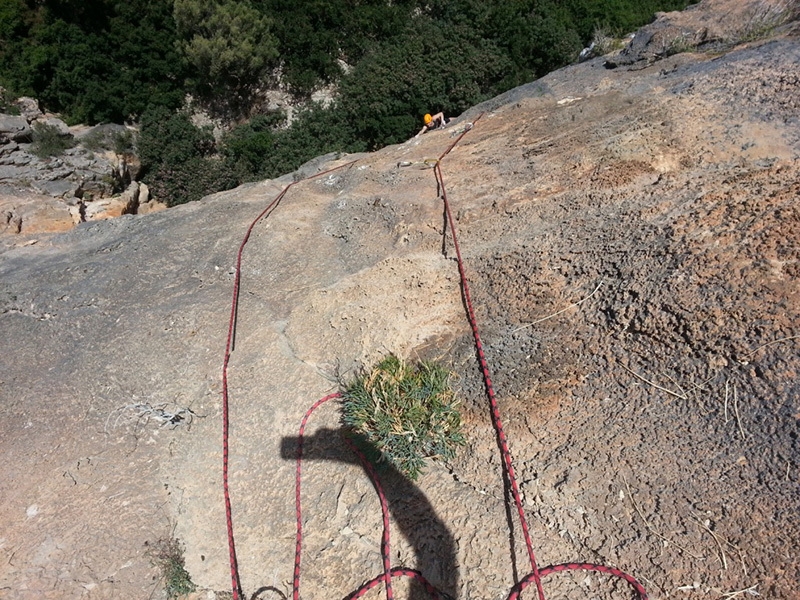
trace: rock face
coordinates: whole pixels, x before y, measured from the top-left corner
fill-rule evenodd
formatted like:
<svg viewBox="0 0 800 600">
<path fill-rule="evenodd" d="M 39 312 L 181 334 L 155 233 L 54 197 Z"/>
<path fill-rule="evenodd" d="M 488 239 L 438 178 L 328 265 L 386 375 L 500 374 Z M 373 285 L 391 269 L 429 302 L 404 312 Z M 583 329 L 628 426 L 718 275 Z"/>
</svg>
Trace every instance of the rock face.
<svg viewBox="0 0 800 600">
<path fill-rule="evenodd" d="M 10 142 L 31 141 L 32 131 L 27 120 L 23 117 L 3 114 L 0 114 L 0 143 L 8 144 Z"/>
<path fill-rule="evenodd" d="M 141 203 L 143 212 L 151 212 L 165 208 L 164 204 L 152 202 L 148 195 L 146 200 L 138 201 L 139 185 L 135 181 L 140 166 L 134 156 L 107 150 L 114 135 L 127 131 L 124 126 L 110 125 L 68 127 L 63 121 L 51 115 L 43 115 L 33 98 L 21 98 L 16 101 L 22 116 L 0 115 L 0 214 L 10 214 L 15 226 L 4 228 L 0 221 L 0 241 L 13 245 L 24 244 L 40 234 L 65 230 L 77 223 L 89 220 L 101 220 L 137 212 Z M 41 158 L 34 153 L 33 128 L 38 124 L 51 128 L 63 136 L 75 139 L 78 146 L 64 150 L 59 156 Z"/>
<path fill-rule="evenodd" d="M 665 57 L 692 50 L 701 50 L 705 52 L 724 52 L 741 43 L 754 40 L 782 27 L 787 31 L 797 27 L 796 19 L 800 13 L 800 6 L 795 2 L 786 2 L 779 0 L 706 0 L 689 7 L 683 12 L 661 13 L 654 23 L 639 30 L 631 41 L 620 53 L 607 59 L 606 66 L 612 68 L 623 65 L 639 65 L 650 64 Z"/>
<path fill-rule="evenodd" d="M 419 568 L 440 589 L 457 598 L 502 598 L 531 568 L 515 522 L 511 533 L 494 437 L 431 165 L 470 122 L 473 128 L 441 163 L 480 326 L 540 566 L 568 561 L 603 563 L 622 568 L 643 582 L 653 598 L 749 596 L 794 600 L 799 577 L 800 310 L 800 124 L 798 120 L 800 41 L 792 29 L 715 54 L 679 53 L 654 62 L 607 70 L 603 57 L 564 69 L 469 111 L 448 127 L 373 154 L 317 161 L 302 176 L 355 159 L 348 167 L 295 185 L 268 216 L 256 224 L 244 249 L 235 340 L 229 371 L 231 501 L 240 572 L 246 596 L 279 597 L 291 588 L 294 542 L 294 463 L 288 457 L 305 409 L 357 369 L 391 352 L 406 357 L 437 358 L 455 369 L 468 445 L 452 464 L 431 463 L 415 486 L 391 474 L 387 479 L 393 519 L 392 564 Z M 185 547 L 186 567 L 205 597 L 223 597 L 230 584 L 221 477 L 221 373 L 237 252 L 250 223 L 294 177 L 245 186 L 160 213 L 91 223 L 0 254 L 0 453 L 5 457 L 0 472 L 0 598 L 142 598 L 164 587 L 150 557 L 159 539 L 176 536 Z M 339 411 L 329 402 L 311 418 L 304 481 L 303 597 L 343 597 L 380 571 L 380 513 L 370 482 L 338 441 Z M 624 585 L 597 574 L 553 574 L 544 581 L 547 598 L 628 598 Z M 398 581 L 397 598 L 426 597 Z"/>
</svg>

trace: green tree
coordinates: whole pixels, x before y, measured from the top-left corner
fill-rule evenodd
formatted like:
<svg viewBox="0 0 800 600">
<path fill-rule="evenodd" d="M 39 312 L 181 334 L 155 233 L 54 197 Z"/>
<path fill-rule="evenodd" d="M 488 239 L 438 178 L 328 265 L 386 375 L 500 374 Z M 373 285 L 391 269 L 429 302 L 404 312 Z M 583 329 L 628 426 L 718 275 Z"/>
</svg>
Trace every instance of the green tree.
<svg viewBox="0 0 800 600">
<path fill-rule="evenodd" d="M 223 150 L 226 160 L 235 174 L 243 181 L 254 180 L 264 177 L 268 177 L 267 158 L 275 152 L 276 135 L 275 128 L 285 123 L 285 114 L 281 112 L 276 112 L 263 115 L 258 115 L 246 123 L 231 130 L 224 140 Z"/>
<path fill-rule="evenodd" d="M 325 108 L 313 104 L 301 110 L 289 128 L 280 127 L 285 122 L 283 113 L 273 113 L 256 117 L 249 122 L 234 129 L 224 140 L 223 151 L 230 168 L 241 182 L 276 177 L 292 171 L 305 162 L 319 155 L 337 151 L 357 152 L 365 150 L 365 145 L 354 138 L 352 128 L 346 123 L 342 111 L 335 108 Z"/>
<path fill-rule="evenodd" d="M 404 30 L 410 21 L 412 11 L 417 4 L 416 0 L 263 0 L 261 9 L 275 21 L 275 33 L 278 39 L 283 80 L 296 95 L 306 96 L 321 82 L 329 83 L 338 79 L 343 74 L 336 59 L 341 59 L 353 66 L 376 44 L 394 37 Z"/>
<path fill-rule="evenodd" d="M 19 95 L 31 95 L 39 99 L 45 109 L 63 113 L 69 122 L 95 123 L 101 121 L 120 122 L 138 117 L 150 104 L 178 107 L 183 98 L 184 69 L 175 47 L 175 36 L 169 1 L 117 0 L 25 2 L 21 0 L 0 0 L 0 83 Z"/>
<path fill-rule="evenodd" d="M 213 136 L 208 128 L 196 128 L 187 113 L 179 111 L 171 111 L 163 107 L 156 107 L 146 112 L 141 119 L 141 131 L 138 142 L 138 150 L 144 173 L 144 180 L 150 187 L 154 196 L 171 206 L 199 199 L 206 195 L 238 185 L 238 180 L 231 171 L 227 163 L 215 156 L 216 149 Z"/>
<path fill-rule="evenodd" d="M 483 34 L 493 40 L 509 54 L 511 65 L 497 91 L 503 91 L 541 77 L 553 70 L 570 63 L 577 57 L 583 45 L 582 41 L 573 24 L 572 15 L 562 2 L 555 0 L 520 0 L 494 5 Z"/>
<path fill-rule="evenodd" d="M 480 37 L 469 25 L 440 23 L 422 15 L 400 36 L 378 46 L 359 63 L 350 75 L 342 79 L 337 104 L 344 113 L 354 132 L 356 138 L 365 142 L 370 149 L 405 140 L 421 127 L 421 118 L 425 113 L 443 111 L 449 115 L 457 114 L 488 97 L 505 76 L 511 64 L 507 55 L 494 42 Z"/>
<path fill-rule="evenodd" d="M 265 172 L 267 176 L 274 177 L 290 172 L 314 157 L 331 152 L 358 152 L 366 149 L 365 144 L 356 138 L 353 130 L 342 111 L 335 107 L 324 108 L 319 105 L 312 105 L 300 111 L 297 120 L 293 122 L 290 128 L 277 132 L 274 152 L 267 157 Z"/>
<path fill-rule="evenodd" d="M 174 16 L 179 38 L 179 47 L 185 58 L 194 68 L 198 74 L 197 85 L 198 91 L 218 98 L 233 95 L 234 100 L 247 98 L 252 91 L 275 66 L 278 55 L 276 40 L 270 31 L 271 21 L 245 0 L 174 0 Z"/>
</svg>

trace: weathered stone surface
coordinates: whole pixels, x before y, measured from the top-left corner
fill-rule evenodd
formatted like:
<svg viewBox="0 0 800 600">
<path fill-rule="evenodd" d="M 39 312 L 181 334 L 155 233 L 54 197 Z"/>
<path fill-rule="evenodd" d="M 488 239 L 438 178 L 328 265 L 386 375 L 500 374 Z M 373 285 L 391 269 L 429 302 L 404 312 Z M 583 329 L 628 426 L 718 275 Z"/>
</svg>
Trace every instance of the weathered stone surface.
<svg viewBox="0 0 800 600">
<path fill-rule="evenodd" d="M 139 182 L 140 197 L 139 195 L 140 204 L 148 204 L 151 200 L 149 188 L 146 184 Z"/>
<path fill-rule="evenodd" d="M 8 181 L 13 180 L 17 181 L 30 175 L 30 170 L 25 167 L 24 161 L 19 161 L 23 163 L 22 165 L 13 164 L 17 161 L 15 161 L 8 164 L 0 165 L 0 181 Z"/>
<path fill-rule="evenodd" d="M 21 114 L 29 123 L 43 116 L 43 114 L 39 107 L 38 101 L 36 99 L 29 97 L 19 97 L 14 103 L 19 110 Z"/>
<path fill-rule="evenodd" d="M 707 0 L 701 4 L 690 6 L 684 11 L 679 12 L 659 13 L 655 22 L 639 30 L 626 47 L 617 55 L 606 60 L 606 66 L 613 68 L 645 62 L 651 63 L 677 53 L 697 50 L 714 51 L 726 50 L 744 41 L 753 41 L 797 17 L 800 10 L 796 2 L 786 2 L 779 0 Z"/>
<path fill-rule="evenodd" d="M 30 141 L 32 132 L 25 117 L 4 114 L 0 114 L 0 143 L 6 143 L 9 141 L 21 142 L 22 141 Z"/>
<path fill-rule="evenodd" d="M 0 157 L 5 157 L 3 156 L 9 155 L 15 152 L 19 149 L 19 145 L 17 143 L 9 141 L 0 145 Z"/>
<path fill-rule="evenodd" d="M 85 192 L 95 198 L 109 197 L 126 187 L 132 179 L 129 163 L 134 162 L 138 170 L 138 163 L 129 159 L 119 158 L 113 153 L 94 153 L 85 148 L 79 147 L 68 149 L 61 156 L 41 159 L 34 155 L 32 145 L 27 143 L 20 144 L 9 142 L 0 147 L 0 182 L 16 189 L 23 193 L 27 191 L 67 199 L 82 197 Z"/>
<path fill-rule="evenodd" d="M 86 221 L 93 221 L 114 218 L 127 214 L 136 214 L 139 207 L 139 184 L 136 182 L 132 182 L 125 192 L 119 196 L 112 198 L 99 200 L 91 202 L 85 204 L 84 217 Z"/>
<path fill-rule="evenodd" d="M 166 204 L 151 198 L 148 186 L 143 183 L 139 183 L 139 205 L 136 214 L 143 215 L 161 211 L 168 208 Z"/>
<path fill-rule="evenodd" d="M 6 238 L 7 243 L 15 245 L 29 240 L 36 235 L 67 231 L 74 226 L 68 207 L 61 202 L 49 196 L 40 196 L 29 193 L 11 196 L 0 193 L 0 239 Z"/>
<path fill-rule="evenodd" d="M 53 128 L 58 131 L 59 134 L 65 136 L 71 136 L 71 132 L 69 126 L 61 119 L 52 115 L 46 115 L 37 118 L 31 123 L 36 123 Z"/>
<path fill-rule="evenodd" d="M 62 178 L 61 173 L 54 173 L 51 179 L 37 181 L 32 187 L 39 193 L 56 198 L 63 198 L 67 196 L 74 196 L 75 191 L 78 187 L 78 183 Z M 71 173 L 66 173 L 65 177 Z"/>
<path fill-rule="evenodd" d="M 294 463 L 289 457 L 303 412 L 361 365 L 393 351 L 404 357 L 438 358 L 456 369 L 468 444 L 452 465 L 432 464 L 415 485 L 391 475 L 384 481 L 392 504 L 392 565 L 416 566 L 455 598 L 503 598 L 528 569 L 517 525 L 511 535 L 495 443 L 436 183 L 425 159 L 439 156 L 469 121 L 475 126 L 441 163 L 484 344 L 540 564 L 585 560 L 620 567 L 642 580 L 653 598 L 751 596 L 796 600 L 798 563 L 798 404 L 800 127 L 796 108 L 800 39 L 791 35 L 713 55 L 678 54 L 643 69 L 606 70 L 599 59 L 575 65 L 469 111 L 447 128 L 366 156 L 339 172 L 296 184 L 267 218 L 257 223 L 243 252 L 235 344 L 229 369 L 231 497 L 239 565 L 246 597 L 288 594 L 293 571 Z M 65 235 L 26 237 L 25 227 L 0 257 L 0 484 L 2 535 L 0 585 L 16 598 L 140 598 L 153 596 L 159 577 L 146 552 L 159 538 L 174 535 L 185 543 L 187 568 L 195 581 L 221 599 L 230 585 L 221 480 L 221 372 L 237 251 L 252 220 L 294 177 L 239 188 L 160 213 L 82 224 Z M 341 598 L 380 571 L 380 515 L 370 482 L 338 441 L 339 411 L 329 402 L 309 422 L 304 484 L 303 598 Z M 627 598 L 628 591 L 601 575 L 558 575 L 545 579 L 547 598 Z M 304 174 L 349 161 L 349 157 L 305 167 Z M 397 599 L 421 596 L 397 583 Z"/>
</svg>

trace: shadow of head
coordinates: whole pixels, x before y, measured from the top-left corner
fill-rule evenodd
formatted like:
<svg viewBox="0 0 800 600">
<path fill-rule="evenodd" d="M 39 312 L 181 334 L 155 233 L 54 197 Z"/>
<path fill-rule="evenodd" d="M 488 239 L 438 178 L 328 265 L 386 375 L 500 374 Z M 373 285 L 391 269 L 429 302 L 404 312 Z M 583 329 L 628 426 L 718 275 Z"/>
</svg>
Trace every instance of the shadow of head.
<svg viewBox="0 0 800 600">
<path fill-rule="evenodd" d="M 456 562 L 454 538 L 419 487 L 401 472 L 388 460 L 378 460 L 382 453 L 377 448 L 363 437 L 355 437 L 344 429 L 321 428 L 312 436 L 302 436 L 302 459 L 314 461 L 326 460 L 361 465 L 361 461 L 354 451 L 349 448 L 345 440 L 347 435 L 376 468 L 385 494 L 391 516 L 405 539 L 413 547 L 416 559 L 416 568 L 446 597 L 455 598 L 458 585 L 458 574 Z M 293 460 L 297 458 L 300 439 L 296 437 L 284 437 L 281 442 L 281 458 Z M 412 582 L 408 599 L 413 600 L 426 600 L 431 597 L 419 584 Z M 381 539 L 379 530 L 376 534 L 376 540 Z"/>
</svg>

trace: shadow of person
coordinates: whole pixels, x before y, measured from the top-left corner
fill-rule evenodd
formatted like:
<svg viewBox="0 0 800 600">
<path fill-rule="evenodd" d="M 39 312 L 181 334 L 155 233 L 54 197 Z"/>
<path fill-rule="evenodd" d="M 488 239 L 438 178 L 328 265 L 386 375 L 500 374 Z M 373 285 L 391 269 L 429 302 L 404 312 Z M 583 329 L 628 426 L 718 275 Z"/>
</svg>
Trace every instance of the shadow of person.
<svg viewBox="0 0 800 600">
<path fill-rule="evenodd" d="M 421 490 L 389 461 L 381 461 L 377 468 L 390 513 L 402 534 L 414 550 L 417 562 L 416 569 L 446 598 L 455 599 L 457 595 L 458 577 L 454 538 Z M 357 455 L 347 444 L 345 438 L 347 434 L 344 429 L 321 428 L 312 436 L 303 436 L 302 460 L 324 460 L 363 465 Z M 297 458 L 298 437 L 284 437 L 281 442 L 281 458 L 293 460 Z M 428 600 L 432 597 L 419 582 L 411 580 L 409 600 Z M 360 437 L 355 440 L 356 445 L 363 454 L 371 459 L 380 455 L 376 447 Z"/>
</svg>

